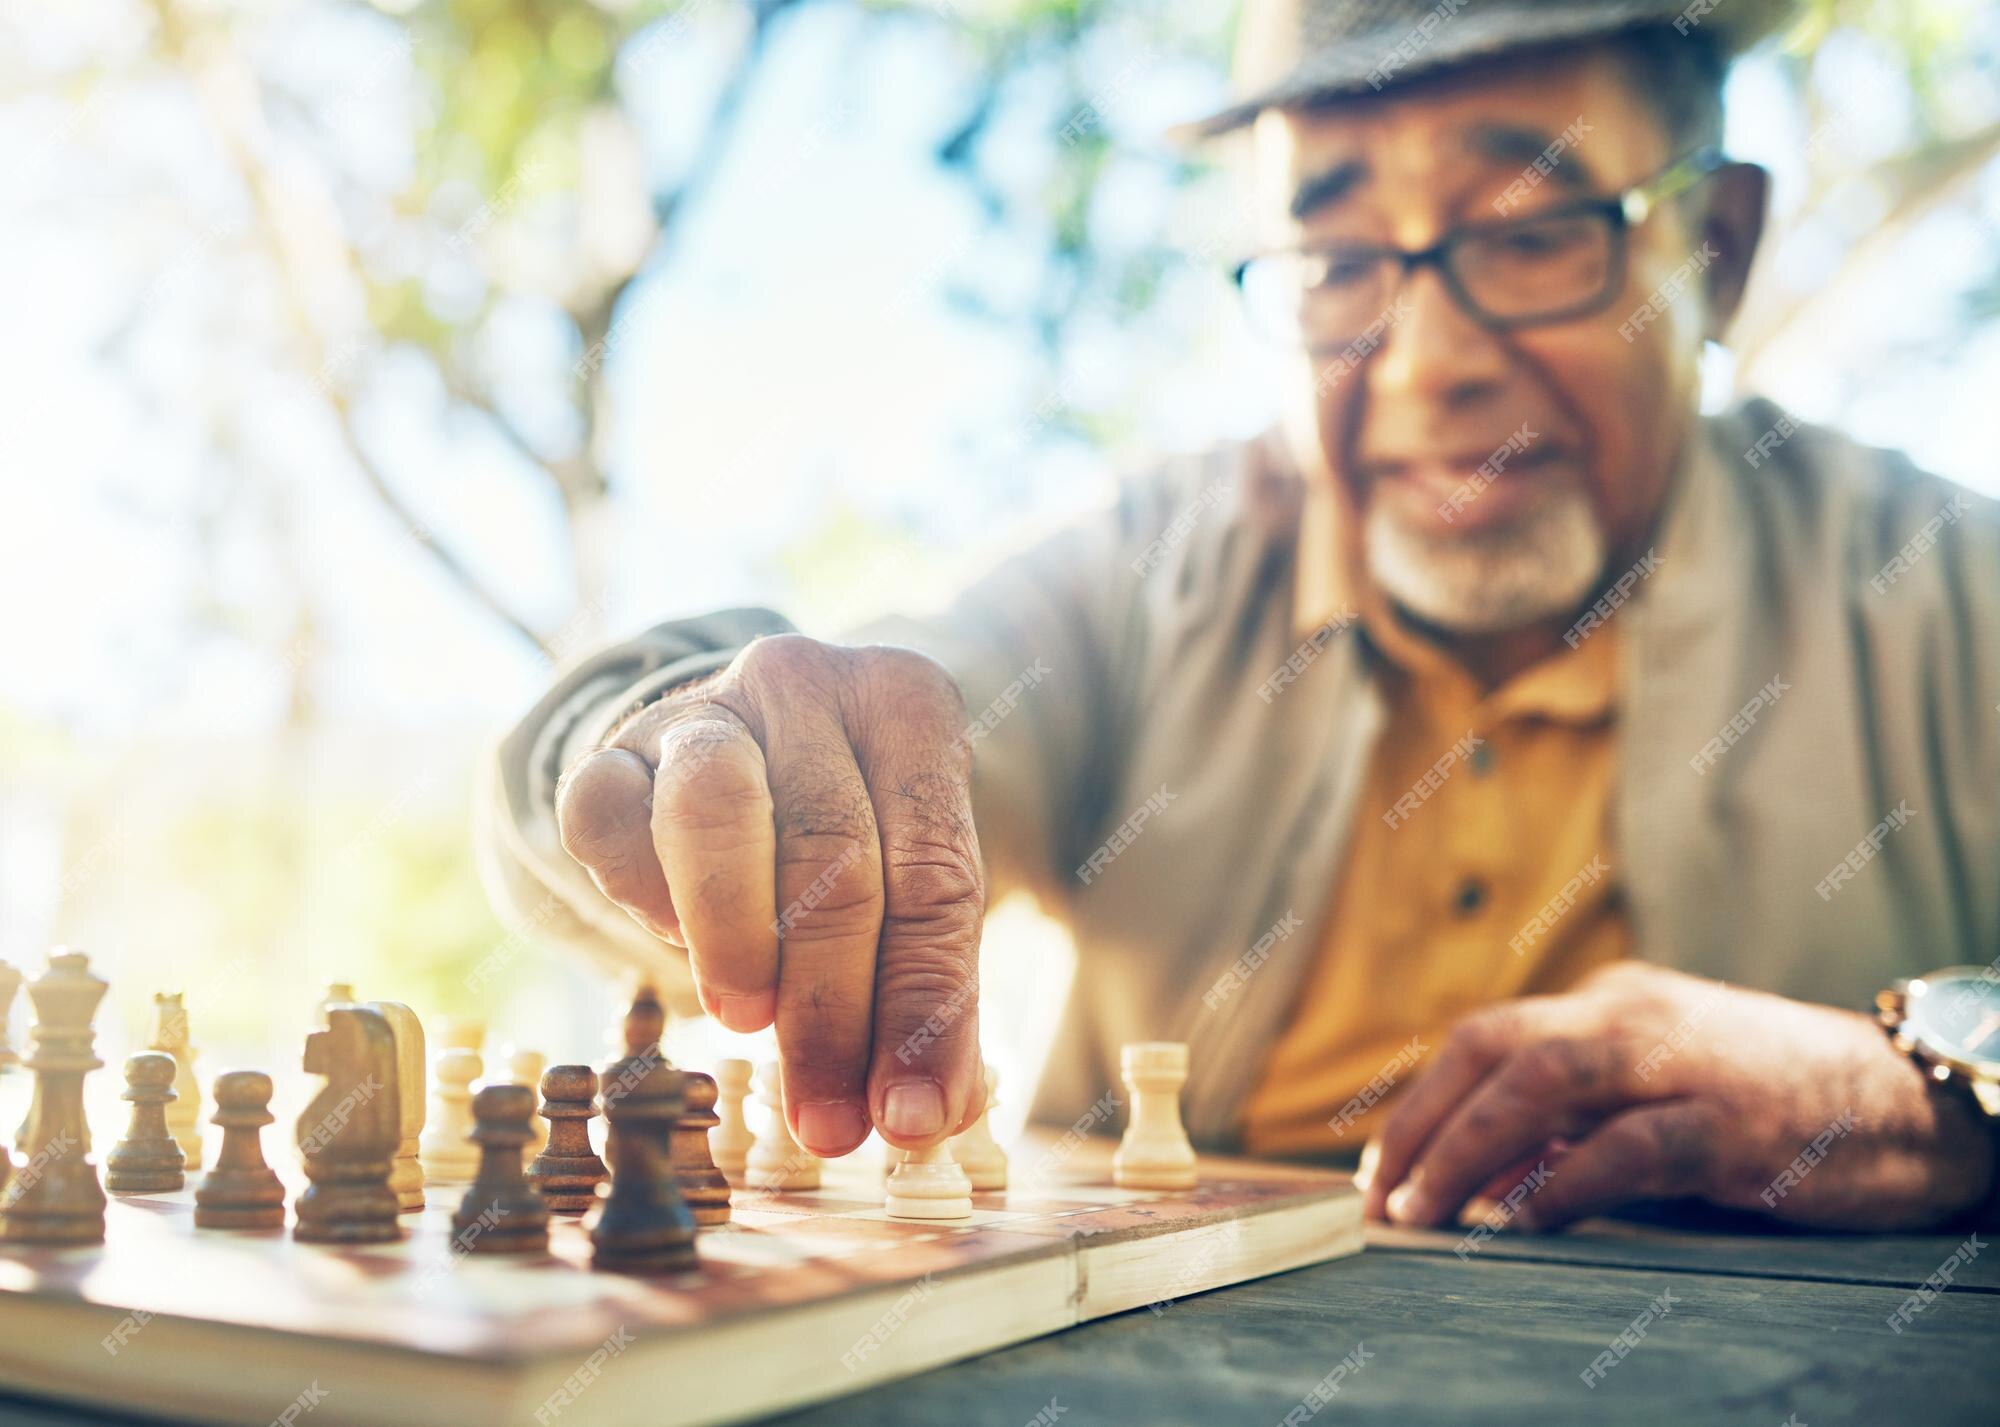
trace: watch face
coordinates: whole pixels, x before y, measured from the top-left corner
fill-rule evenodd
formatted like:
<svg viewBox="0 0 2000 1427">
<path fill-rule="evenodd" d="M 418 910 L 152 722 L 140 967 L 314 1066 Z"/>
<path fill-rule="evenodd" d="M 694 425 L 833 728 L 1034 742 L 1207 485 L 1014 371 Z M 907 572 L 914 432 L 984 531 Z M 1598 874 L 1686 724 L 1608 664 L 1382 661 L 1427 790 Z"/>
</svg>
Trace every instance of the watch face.
<svg viewBox="0 0 2000 1427">
<path fill-rule="evenodd" d="M 2000 1068 L 2000 970 L 1975 968 L 1941 973 L 1910 984 L 1907 1030 L 1915 1040 L 1937 1053 L 1956 1059 Z"/>
</svg>

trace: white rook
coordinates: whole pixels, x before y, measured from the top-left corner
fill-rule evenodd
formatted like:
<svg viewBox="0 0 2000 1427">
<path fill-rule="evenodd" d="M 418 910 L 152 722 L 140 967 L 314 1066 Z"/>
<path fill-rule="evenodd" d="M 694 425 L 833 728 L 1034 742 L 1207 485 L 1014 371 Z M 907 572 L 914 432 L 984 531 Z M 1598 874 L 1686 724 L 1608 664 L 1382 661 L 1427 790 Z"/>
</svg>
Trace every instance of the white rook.
<svg viewBox="0 0 2000 1427">
<path fill-rule="evenodd" d="M 1118 1187 L 1170 1190 L 1193 1188 L 1197 1182 L 1196 1158 L 1180 1117 L 1179 1095 L 1188 1073 L 1188 1048 L 1184 1043 L 1144 1042 L 1124 1045 L 1121 1052 L 1121 1075 L 1131 1097 L 1131 1118 L 1113 1161 L 1113 1178 Z"/>
</svg>

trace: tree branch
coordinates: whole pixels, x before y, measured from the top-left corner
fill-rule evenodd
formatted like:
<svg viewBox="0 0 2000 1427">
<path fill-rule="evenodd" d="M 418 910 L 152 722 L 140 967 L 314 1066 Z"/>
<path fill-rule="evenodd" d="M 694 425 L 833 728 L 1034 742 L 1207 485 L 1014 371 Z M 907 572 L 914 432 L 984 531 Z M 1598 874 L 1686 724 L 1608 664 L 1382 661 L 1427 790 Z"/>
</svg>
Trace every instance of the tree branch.
<svg viewBox="0 0 2000 1427">
<path fill-rule="evenodd" d="M 186 32 L 172 0 L 154 0 L 164 46 L 190 73 L 194 88 L 233 169 L 253 204 L 261 236 L 280 280 L 278 285 L 297 337 L 307 353 L 307 367 L 318 374 L 317 389 L 330 408 L 343 446 L 370 490 L 425 553 L 470 598 L 552 660 L 557 652 L 549 640 L 494 590 L 419 519 L 393 487 L 360 438 L 350 405 L 327 374 L 334 362 L 304 305 L 288 247 L 281 237 L 280 215 L 268 178 L 241 129 L 227 117 L 225 100 L 214 92 L 214 81 L 200 65 L 188 65 Z M 254 77 L 240 73 L 234 77 L 253 94 Z"/>
</svg>

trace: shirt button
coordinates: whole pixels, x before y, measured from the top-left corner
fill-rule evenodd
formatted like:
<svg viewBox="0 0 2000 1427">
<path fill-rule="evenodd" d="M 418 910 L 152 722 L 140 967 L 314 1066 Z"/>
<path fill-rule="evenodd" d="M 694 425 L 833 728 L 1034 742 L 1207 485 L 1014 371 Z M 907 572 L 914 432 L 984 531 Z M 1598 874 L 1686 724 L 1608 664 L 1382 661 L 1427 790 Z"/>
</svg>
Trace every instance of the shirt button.
<svg viewBox="0 0 2000 1427">
<path fill-rule="evenodd" d="M 1484 881 L 1476 877 L 1468 877 L 1461 881 L 1453 894 L 1452 903 L 1455 914 L 1462 918 L 1468 918 L 1477 914 L 1486 905 L 1488 890 Z"/>
<path fill-rule="evenodd" d="M 1482 740 L 1470 752 L 1469 761 L 1472 771 L 1477 775 L 1485 775 L 1491 772 L 1494 764 L 1494 756 L 1489 741 Z"/>
</svg>

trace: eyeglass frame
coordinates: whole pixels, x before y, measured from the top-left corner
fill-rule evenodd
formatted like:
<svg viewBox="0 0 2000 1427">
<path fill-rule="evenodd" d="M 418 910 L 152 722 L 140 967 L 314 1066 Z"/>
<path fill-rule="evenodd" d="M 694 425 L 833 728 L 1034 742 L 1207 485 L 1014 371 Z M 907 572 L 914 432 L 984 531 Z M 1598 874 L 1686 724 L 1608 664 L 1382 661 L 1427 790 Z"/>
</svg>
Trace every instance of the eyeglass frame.
<svg viewBox="0 0 2000 1427">
<path fill-rule="evenodd" d="M 1614 298 L 1625 276 L 1628 234 L 1668 203 L 1732 162 L 1718 146 L 1697 149 L 1622 190 L 1604 197 L 1579 199 L 1522 217 L 1458 225 L 1420 251 L 1367 243 L 1331 243 L 1265 250 L 1239 261 L 1231 271 L 1231 280 L 1241 294 L 1245 276 L 1251 265 L 1266 257 L 1302 257 L 1338 251 L 1398 259 L 1400 270 L 1388 294 L 1393 299 L 1420 268 L 1432 267 L 1460 309 L 1489 330 L 1504 331 L 1571 320 L 1603 310 Z M 1472 299 L 1449 259 L 1464 242 L 1554 219 L 1597 214 L 1609 220 L 1610 249 L 1603 289 L 1588 299 L 1560 309 L 1509 316 L 1494 315 Z"/>
</svg>

